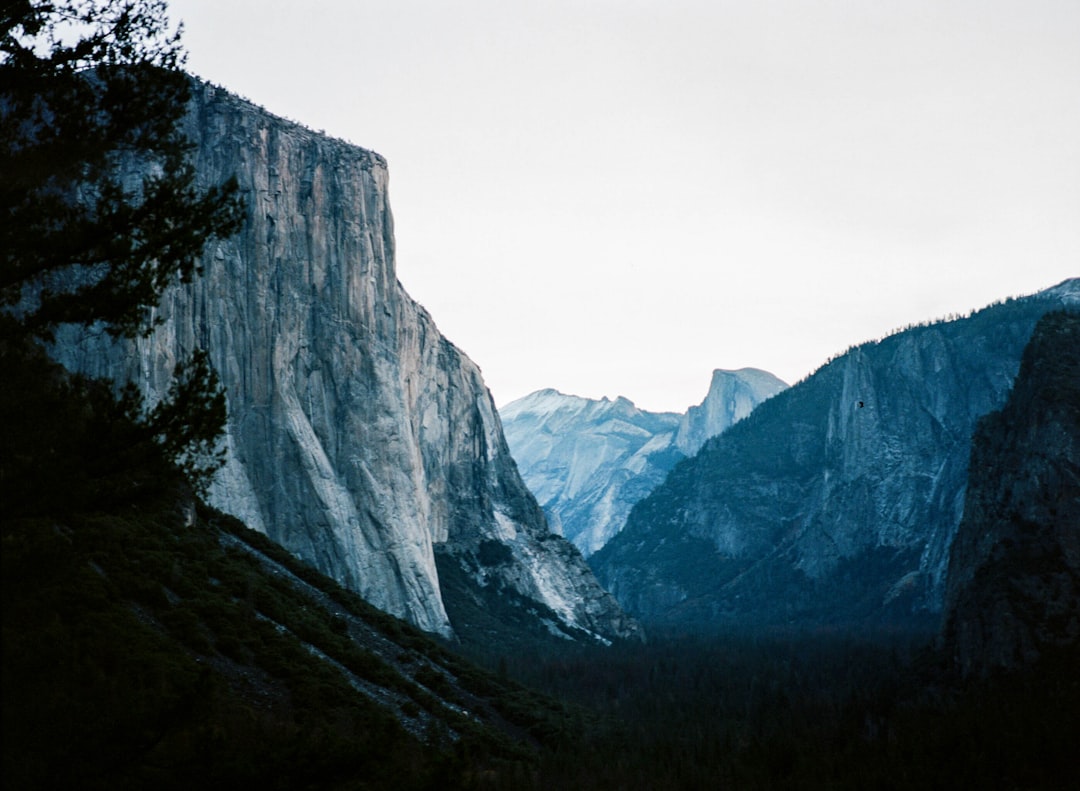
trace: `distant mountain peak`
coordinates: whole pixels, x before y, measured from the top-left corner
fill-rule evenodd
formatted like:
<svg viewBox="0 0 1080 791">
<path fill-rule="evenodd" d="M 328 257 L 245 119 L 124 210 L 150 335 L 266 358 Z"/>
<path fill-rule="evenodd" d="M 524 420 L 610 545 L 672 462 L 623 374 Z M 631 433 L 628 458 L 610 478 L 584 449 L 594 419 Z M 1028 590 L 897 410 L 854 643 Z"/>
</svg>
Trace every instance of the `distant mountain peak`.
<svg viewBox="0 0 1080 791">
<path fill-rule="evenodd" d="M 647 494 L 681 458 L 696 451 L 705 440 L 745 416 L 756 404 L 787 386 L 780 379 L 760 369 L 746 368 L 734 371 L 719 369 L 713 372 L 708 393 L 699 406 L 691 408 L 685 416 L 672 412 L 652 412 L 640 409 L 628 397 L 590 399 L 564 394 L 550 388 L 537 391 L 502 407 L 500 413 L 510 450 L 525 480 L 545 510 L 550 524 L 588 555 L 600 548 L 620 529 L 633 504 Z"/>
<path fill-rule="evenodd" d="M 788 385 L 769 372 L 755 368 L 743 368 L 736 370 L 714 369 L 709 390 L 701 404 L 689 408 L 681 421 L 675 444 L 682 453 L 688 456 L 694 455 L 710 437 L 714 436 L 745 417 L 761 402 L 786 389 Z"/>
<path fill-rule="evenodd" d="M 815 628 L 830 625 L 932 628 L 943 606 L 948 552 L 962 515 L 972 432 L 979 417 L 1002 406 L 1019 370 L 1022 351 L 1041 315 L 1073 302 L 1080 293 L 1080 281 L 1074 279 L 1037 294 L 1003 301 L 961 318 L 916 326 L 850 349 L 798 384 L 773 397 L 676 468 L 631 513 L 623 529 L 589 560 L 601 581 L 630 613 L 657 622 L 705 627 L 782 625 Z"/>
</svg>

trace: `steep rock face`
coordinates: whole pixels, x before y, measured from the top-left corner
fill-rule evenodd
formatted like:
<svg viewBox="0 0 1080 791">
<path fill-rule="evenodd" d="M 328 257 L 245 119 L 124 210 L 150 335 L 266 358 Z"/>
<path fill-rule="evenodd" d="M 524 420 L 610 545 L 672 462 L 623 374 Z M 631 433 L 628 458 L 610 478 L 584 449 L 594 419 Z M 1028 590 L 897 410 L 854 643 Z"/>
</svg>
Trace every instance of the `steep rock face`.
<svg viewBox="0 0 1080 791">
<path fill-rule="evenodd" d="M 395 276 L 393 224 L 387 197 L 387 163 L 377 154 L 313 133 L 213 87 L 198 84 L 185 125 L 196 146 L 194 162 L 201 181 L 216 184 L 235 173 L 247 205 L 247 220 L 237 237 L 213 244 L 204 254 L 204 276 L 166 292 L 157 314 L 163 323 L 153 335 L 132 345 L 112 345 L 102 332 L 66 330 L 57 337 L 56 356 L 71 369 L 136 381 L 152 399 L 166 393 L 174 362 L 199 347 L 206 348 L 228 391 L 227 464 L 213 483 L 209 501 L 286 546 L 378 606 L 435 633 L 452 634 L 435 562 L 435 547 L 466 563 L 485 539 L 505 545 L 514 561 L 487 575 L 503 576 L 507 585 L 554 611 L 568 628 L 610 637 L 630 634 L 636 628 L 600 588 L 579 555 L 548 531 L 541 513 L 515 471 L 493 403 L 476 365 L 440 334 L 430 316 L 406 294 Z"/>
<path fill-rule="evenodd" d="M 1080 301 L 1080 280 L 1071 280 L 1041 294 L 991 307 L 964 319 L 918 327 L 854 348 L 797 385 L 767 401 L 744 420 L 706 444 L 697 456 L 676 466 L 662 485 L 634 508 L 623 531 L 589 560 L 600 579 L 630 612 L 650 619 L 699 625 L 898 623 L 915 615 L 928 628 L 942 608 L 948 551 L 962 512 L 971 434 L 978 417 L 1004 404 L 1032 329 L 1043 312 Z"/>
<path fill-rule="evenodd" d="M 1075 645 L 1080 641 L 1080 312 L 1054 312 L 1042 318 L 1025 352 L 1013 391 L 1004 407 L 980 419 L 973 442 L 964 514 L 951 549 L 948 571 L 944 625 L 944 638 L 962 671 L 969 674 L 1016 667 L 1033 660 L 1048 646 Z"/>
<path fill-rule="evenodd" d="M 733 371 L 719 369 L 714 371 L 708 393 L 700 405 L 689 408 L 681 420 L 675 440 L 676 447 L 686 456 L 693 456 L 709 438 L 717 435 L 748 415 L 758 404 L 787 388 L 787 384 L 770 373 L 759 369 L 744 368 Z"/>
<path fill-rule="evenodd" d="M 633 503 L 647 495 L 682 455 L 672 449 L 680 417 L 673 413 L 652 413 L 638 409 L 626 398 L 594 400 L 543 389 L 507 405 L 500 411 L 509 446 L 524 480 L 543 507 L 550 523 L 587 556 L 601 547 L 621 527 Z"/>
<path fill-rule="evenodd" d="M 633 505 L 660 483 L 678 460 L 697 451 L 707 438 L 719 433 L 747 415 L 759 403 L 787 386 L 779 379 L 757 368 L 734 371 L 714 370 L 710 389 L 704 401 L 683 415 L 642 411 L 626 398 L 592 400 L 544 389 L 508 404 L 500 410 L 507 441 L 524 480 L 543 507 L 552 526 L 574 543 L 586 557 L 598 550 L 621 529 Z"/>
</svg>

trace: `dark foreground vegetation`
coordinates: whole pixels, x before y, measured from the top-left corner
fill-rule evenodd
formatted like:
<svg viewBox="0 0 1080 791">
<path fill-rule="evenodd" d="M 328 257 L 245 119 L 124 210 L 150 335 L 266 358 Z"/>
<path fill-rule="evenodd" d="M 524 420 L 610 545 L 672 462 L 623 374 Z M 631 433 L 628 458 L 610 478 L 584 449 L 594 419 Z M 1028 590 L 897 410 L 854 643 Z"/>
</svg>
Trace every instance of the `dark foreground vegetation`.
<svg viewBox="0 0 1080 791">
<path fill-rule="evenodd" d="M 587 732 L 585 715 L 467 662 L 416 629 L 374 608 L 233 518 L 204 507 L 193 493 L 190 473 L 132 399 L 116 396 L 107 383 L 71 375 L 46 358 L 37 344 L 0 337 L 0 411 L 12 417 L 0 427 L 0 513 L 2 618 L 0 779 L 5 789 L 409 789 L 474 787 L 493 777 L 514 786 L 528 783 L 541 751 L 567 733 Z"/>
<path fill-rule="evenodd" d="M 954 674 L 951 664 L 926 644 L 927 636 L 872 640 L 850 634 L 657 637 L 649 645 L 563 651 L 529 659 L 491 656 L 486 659 L 533 687 L 589 710 L 591 727 L 541 754 L 533 788 L 648 789 L 777 789 L 1075 788 L 1076 752 L 1080 739 L 1080 657 L 1075 649 L 1045 656 L 1027 671 L 966 682 Z"/>
<path fill-rule="evenodd" d="M 235 520 L 202 507 L 151 427 L 96 382 L 69 377 L 30 346 L 0 343 L 0 410 L 19 417 L 0 432 L 2 517 L 2 778 L 5 789 L 81 788 L 447 789 L 946 788 L 1071 788 L 1080 733 L 1080 659 L 1075 651 L 1050 653 L 1025 672 L 966 682 L 954 674 L 952 662 L 927 648 L 931 635 L 877 640 L 842 634 L 685 637 L 654 633 L 648 645 L 584 646 L 553 639 L 443 645 L 378 611 Z"/>
<path fill-rule="evenodd" d="M 649 644 L 603 648 L 550 644 L 515 654 L 473 648 L 487 672 L 397 620 L 381 614 L 233 520 L 200 508 L 190 523 L 172 495 L 162 495 L 122 512 L 5 520 L 3 542 L 3 780 L 5 788 L 134 788 L 401 789 L 1031 788 L 1073 788 L 1080 707 L 1077 654 L 1048 655 L 1026 673 L 963 683 L 937 655 L 912 640 L 871 641 L 844 635 L 704 637 L 655 636 Z"/>
<path fill-rule="evenodd" d="M 536 765 L 536 750 L 570 718 L 568 708 L 469 664 L 410 626 L 380 612 L 233 519 L 200 506 L 185 493 L 183 477 L 160 463 L 139 479 L 140 496 L 71 511 L 59 481 L 55 509 L 40 500 L 20 499 L 21 514 L 5 513 L 2 525 L 2 782 L 7 789 L 157 789 L 230 788 L 392 789 L 469 787 L 482 772 L 512 779 Z M 89 473 L 79 486 L 81 496 L 102 479 Z"/>
<path fill-rule="evenodd" d="M 1049 654 L 1023 672 L 964 682 L 926 634 L 875 640 L 844 633 L 688 636 L 653 634 L 648 645 L 585 646 L 532 638 L 445 645 L 376 610 L 235 520 L 201 506 L 151 427 L 99 382 L 69 377 L 31 346 L 0 343 L 0 410 L 17 417 L 0 431 L 0 497 L 2 501 L 2 779 L 5 789 L 167 789 L 256 787 L 266 789 L 439 789 L 1072 788 L 1080 733 L 1080 658 L 1075 649 Z"/>
</svg>

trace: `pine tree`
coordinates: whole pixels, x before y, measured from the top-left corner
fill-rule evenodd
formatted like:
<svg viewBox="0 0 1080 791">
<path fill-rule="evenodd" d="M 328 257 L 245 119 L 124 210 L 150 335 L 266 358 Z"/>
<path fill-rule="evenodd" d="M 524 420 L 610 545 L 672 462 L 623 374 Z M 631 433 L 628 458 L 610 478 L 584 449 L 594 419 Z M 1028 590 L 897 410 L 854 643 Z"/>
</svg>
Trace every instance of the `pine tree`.
<svg viewBox="0 0 1080 791">
<path fill-rule="evenodd" d="M 234 184 L 198 192 L 187 156 L 191 146 L 179 126 L 190 92 L 177 30 L 170 33 L 162 0 L 70 0 L 59 2 L 22 1 L 7 4 L 0 17 L 0 245 L 0 305 L 7 319 L 17 316 L 17 326 L 5 326 L 5 332 L 46 336 L 57 323 L 103 321 L 113 333 L 130 336 L 148 329 L 147 312 L 174 277 L 190 280 L 207 237 L 231 234 L 240 220 Z M 124 173 L 144 173 L 132 183 Z"/>
<path fill-rule="evenodd" d="M 207 240 L 235 233 L 243 216 L 234 181 L 200 191 L 188 155 L 192 147 L 180 126 L 190 94 L 190 78 L 184 71 L 179 27 L 171 29 L 163 0 L 15 0 L 0 7 L 0 365 L 11 367 L 35 358 L 32 348 L 51 338 L 58 324 L 101 324 L 114 336 L 132 337 L 152 331 L 150 311 L 168 285 L 197 275 L 199 257 Z M 116 401 L 198 485 L 221 459 L 212 452 L 225 421 L 224 395 L 204 353 L 178 366 L 172 397 L 148 412 L 128 393 Z M 6 393 L 8 406 L 32 393 Z M 9 457 L 3 464 L 10 484 L 12 469 Z"/>
</svg>

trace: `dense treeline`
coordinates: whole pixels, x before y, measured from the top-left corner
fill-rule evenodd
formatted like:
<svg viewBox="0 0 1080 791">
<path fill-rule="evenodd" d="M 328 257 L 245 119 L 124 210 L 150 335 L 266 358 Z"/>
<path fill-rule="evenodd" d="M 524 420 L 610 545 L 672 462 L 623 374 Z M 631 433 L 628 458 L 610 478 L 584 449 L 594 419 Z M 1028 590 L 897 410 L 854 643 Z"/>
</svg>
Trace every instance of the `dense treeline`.
<svg viewBox="0 0 1080 791">
<path fill-rule="evenodd" d="M 542 754 L 534 788 L 656 789 L 895 788 L 965 787 L 1066 788 L 1073 782 L 1074 750 L 1080 727 L 1080 682 L 1075 678 L 1076 652 L 1049 655 L 1029 672 L 963 683 L 923 635 L 877 639 L 839 634 L 773 636 L 658 637 L 646 646 L 621 645 L 608 649 L 576 649 L 518 658 L 492 655 L 483 660 L 544 691 L 585 707 L 596 717 L 576 741 L 566 741 Z"/>
</svg>

